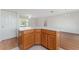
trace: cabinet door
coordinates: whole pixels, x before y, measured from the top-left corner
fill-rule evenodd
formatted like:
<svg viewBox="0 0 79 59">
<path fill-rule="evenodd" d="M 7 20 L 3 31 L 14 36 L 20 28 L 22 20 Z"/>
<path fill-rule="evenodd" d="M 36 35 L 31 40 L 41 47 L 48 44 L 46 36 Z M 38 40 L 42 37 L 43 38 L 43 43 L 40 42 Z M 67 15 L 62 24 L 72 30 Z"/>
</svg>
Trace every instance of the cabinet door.
<svg viewBox="0 0 79 59">
<path fill-rule="evenodd" d="M 29 35 L 31 36 L 29 38 L 30 42 L 29 44 L 34 45 L 34 33 L 30 33 Z"/>
<path fill-rule="evenodd" d="M 35 30 L 35 44 L 41 44 L 41 30 Z"/>
<path fill-rule="evenodd" d="M 53 49 L 54 51 L 56 48 L 56 37 L 51 35 L 48 35 L 48 49 L 52 49 L 51 50 Z"/>
<path fill-rule="evenodd" d="M 34 45 L 34 34 L 33 33 L 29 33 L 26 35 L 24 35 L 24 40 L 23 38 L 24 44 L 23 42 L 24 46 L 24 49 L 27 49 L 33 45 Z"/>
<path fill-rule="evenodd" d="M 47 34 L 46 33 L 42 33 L 42 37 L 41 44 L 45 47 L 47 48 Z"/>
<path fill-rule="evenodd" d="M 23 44 L 22 42 L 23 46 L 23 49 L 25 49 L 29 48 L 29 33 L 28 35 L 24 35 L 23 40 L 22 38 L 23 42 Z"/>
<path fill-rule="evenodd" d="M 22 32 L 19 32 L 18 39 L 18 45 L 20 49 L 23 49 L 23 36 Z"/>
</svg>

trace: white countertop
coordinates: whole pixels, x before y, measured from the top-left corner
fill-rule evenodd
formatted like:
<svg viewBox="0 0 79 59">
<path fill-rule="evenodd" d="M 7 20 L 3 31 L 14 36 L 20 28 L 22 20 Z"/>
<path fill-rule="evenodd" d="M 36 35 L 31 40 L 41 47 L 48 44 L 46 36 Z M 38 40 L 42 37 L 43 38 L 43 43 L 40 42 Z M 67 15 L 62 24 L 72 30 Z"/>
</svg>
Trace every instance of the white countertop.
<svg viewBox="0 0 79 59">
<path fill-rule="evenodd" d="M 39 28 L 35 27 L 37 28 L 31 27 L 21 27 L 20 26 L 19 31 L 22 31 L 32 29 L 41 29 L 43 28 Z"/>
<path fill-rule="evenodd" d="M 44 29 L 56 31 L 67 32 L 72 33 L 79 34 L 79 33 L 72 32 L 61 30 L 53 28 L 47 27 L 39 27 L 41 28 L 35 27 L 36 28 L 32 27 L 21 27 L 20 26 L 19 31 L 22 31 L 32 29 Z"/>
<path fill-rule="evenodd" d="M 60 31 L 58 30 L 53 28 L 47 27 L 42 27 L 42 29 L 52 30 L 56 31 Z"/>
<path fill-rule="evenodd" d="M 46 27 L 38 28 L 26 27 L 21 27 L 20 26 L 19 31 L 22 31 L 32 29 L 43 29 L 52 30 L 59 31 L 59 30 L 51 28 Z"/>
<path fill-rule="evenodd" d="M 30 27 L 21 27 L 20 26 L 19 31 L 29 30 L 30 29 L 34 29 Z"/>
</svg>

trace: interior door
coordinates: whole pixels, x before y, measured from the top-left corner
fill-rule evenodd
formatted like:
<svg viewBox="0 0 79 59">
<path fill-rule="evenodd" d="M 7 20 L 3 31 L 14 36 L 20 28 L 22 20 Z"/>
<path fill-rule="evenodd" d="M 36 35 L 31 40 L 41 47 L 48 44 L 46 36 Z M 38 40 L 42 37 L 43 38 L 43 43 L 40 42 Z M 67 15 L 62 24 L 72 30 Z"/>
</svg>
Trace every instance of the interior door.
<svg viewBox="0 0 79 59">
<path fill-rule="evenodd" d="M 2 35 L 2 39 L 8 39 L 16 37 L 16 33 L 17 25 L 16 13 L 11 12 L 2 10 L 1 13 L 1 24 L 2 22 L 1 26 L 2 24 L 1 30 L 2 34 L 0 35 Z"/>
<path fill-rule="evenodd" d="M 0 11 L 0 41 L 1 39 L 1 9 Z"/>
</svg>

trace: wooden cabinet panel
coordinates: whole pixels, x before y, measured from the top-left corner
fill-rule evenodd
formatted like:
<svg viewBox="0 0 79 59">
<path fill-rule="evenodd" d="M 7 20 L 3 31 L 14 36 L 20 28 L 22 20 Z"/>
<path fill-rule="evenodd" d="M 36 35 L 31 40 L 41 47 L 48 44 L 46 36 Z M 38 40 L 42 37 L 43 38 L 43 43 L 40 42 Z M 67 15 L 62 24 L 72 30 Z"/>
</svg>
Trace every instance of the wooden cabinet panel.
<svg viewBox="0 0 79 59">
<path fill-rule="evenodd" d="M 27 49 L 27 48 L 32 46 L 33 44 L 34 46 L 34 33 L 32 33 L 34 32 L 30 33 L 27 35 L 25 35 L 24 40 L 24 48 Z"/>
<path fill-rule="evenodd" d="M 41 44 L 41 30 L 37 29 L 35 29 L 35 44 Z"/>
<path fill-rule="evenodd" d="M 42 33 L 42 37 L 41 42 L 42 45 L 47 48 L 47 42 L 48 42 L 47 38 L 47 34 L 46 33 Z"/>
<path fill-rule="evenodd" d="M 28 34 L 34 32 L 34 30 L 27 30 L 23 31 L 23 34 Z"/>
<path fill-rule="evenodd" d="M 53 36 L 56 36 L 56 31 L 47 30 L 46 33 Z"/>
<path fill-rule="evenodd" d="M 19 48 L 22 49 L 27 49 L 33 45 L 34 45 L 34 33 L 31 29 L 31 32 L 30 30 L 28 31 L 24 31 L 26 32 L 22 31 L 20 36 L 19 37 L 19 41 L 18 39 L 19 43 Z"/>
<path fill-rule="evenodd" d="M 30 36 L 30 42 L 33 46 L 34 44 L 34 33 L 31 33 Z"/>
<path fill-rule="evenodd" d="M 60 36 L 58 31 L 58 35 L 56 31 L 47 30 L 43 29 L 42 30 L 40 29 L 35 29 L 33 30 L 29 30 L 23 31 L 19 33 L 19 41 L 18 39 L 20 49 L 26 49 L 30 47 L 35 44 L 40 44 L 45 47 L 51 50 L 55 50 L 59 48 L 60 44 L 59 46 L 59 38 Z"/>
<path fill-rule="evenodd" d="M 48 49 L 54 49 L 55 51 L 56 47 L 56 37 L 51 35 L 48 35 Z"/>
<path fill-rule="evenodd" d="M 32 33 L 27 34 L 29 35 L 24 35 L 24 41 L 30 43 L 31 42 L 32 43 L 33 42 L 34 44 L 34 34 Z"/>
<path fill-rule="evenodd" d="M 55 31 L 47 30 L 43 29 L 45 30 L 42 30 L 42 35 L 41 44 L 45 47 L 51 50 L 55 50 L 60 47 L 58 47 L 59 45 L 58 44 L 58 40 L 56 40 L 60 37 L 57 37 L 57 32 Z"/>
<path fill-rule="evenodd" d="M 20 30 L 18 37 L 18 45 L 21 50 L 23 47 L 23 42 L 22 37 L 23 39 L 22 34 L 22 32 Z"/>
</svg>

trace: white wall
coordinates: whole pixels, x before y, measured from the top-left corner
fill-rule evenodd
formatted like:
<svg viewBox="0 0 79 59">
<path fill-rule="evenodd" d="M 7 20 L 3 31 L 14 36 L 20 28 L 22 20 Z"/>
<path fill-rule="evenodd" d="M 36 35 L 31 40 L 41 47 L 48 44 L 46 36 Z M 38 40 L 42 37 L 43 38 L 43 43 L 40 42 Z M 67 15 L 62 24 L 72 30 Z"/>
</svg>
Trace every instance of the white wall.
<svg viewBox="0 0 79 59">
<path fill-rule="evenodd" d="M 48 19 L 48 27 L 53 27 L 51 28 L 59 29 L 61 31 L 70 32 L 75 33 L 79 33 L 79 11 L 77 12 L 69 13 L 56 16 L 53 17 Z"/>
<path fill-rule="evenodd" d="M 30 20 L 29 18 L 29 27 L 35 28 L 36 26 L 36 19 L 35 18 L 31 18 Z"/>
<path fill-rule="evenodd" d="M 0 11 L 0 40 L 1 38 L 1 9 Z"/>
<path fill-rule="evenodd" d="M 39 23 L 41 27 L 45 27 L 43 25 L 45 18 L 47 21 L 47 28 L 57 29 L 58 30 L 66 32 L 77 33 L 79 34 L 79 11 L 75 11 L 75 12 L 63 14 L 55 16 L 44 18 L 42 18 L 42 21 L 40 17 L 39 22 Z"/>
<path fill-rule="evenodd" d="M 0 10 L 0 41 L 3 40 L 12 38 L 17 36 L 18 34 L 19 26 L 19 22 L 20 16 L 19 18 L 20 14 L 13 12 L 5 10 Z M 35 22 L 36 22 L 34 18 L 30 18 L 32 19 L 29 19 L 29 26 L 33 28 L 37 27 L 36 26 Z"/>
<path fill-rule="evenodd" d="M 1 36 L 0 40 L 8 39 L 11 38 L 16 37 L 17 24 L 17 14 L 14 12 L 7 11 L 3 10 L 1 10 L 1 32 L 0 36 Z"/>
<path fill-rule="evenodd" d="M 33 22 L 34 21 L 35 22 L 31 24 L 35 24 L 34 27 L 35 28 L 39 29 L 43 27 L 44 27 L 44 21 L 47 19 L 43 18 L 34 18 Z"/>
<path fill-rule="evenodd" d="M 40 27 L 38 18 L 34 18 L 31 20 L 34 20 L 30 22 L 32 22 L 31 25 L 33 25 L 33 28 L 36 28 Z"/>
<path fill-rule="evenodd" d="M 44 28 L 44 21 L 47 20 L 47 28 L 57 29 L 61 31 L 74 33 L 78 33 L 79 35 L 79 11 L 76 12 L 64 14 L 59 15 L 50 17 L 40 18 L 34 18 L 30 19 L 30 26 L 33 28 Z M 18 32 L 16 30 L 18 26 L 18 24 L 17 26 L 18 22 L 19 18 L 17 18 L 17 14 L 14 12 L 7 11 L 1 10 L 0 11 L 0 40 L 8 39 L 16 36 L 16 32 Z"/>
</svg>

